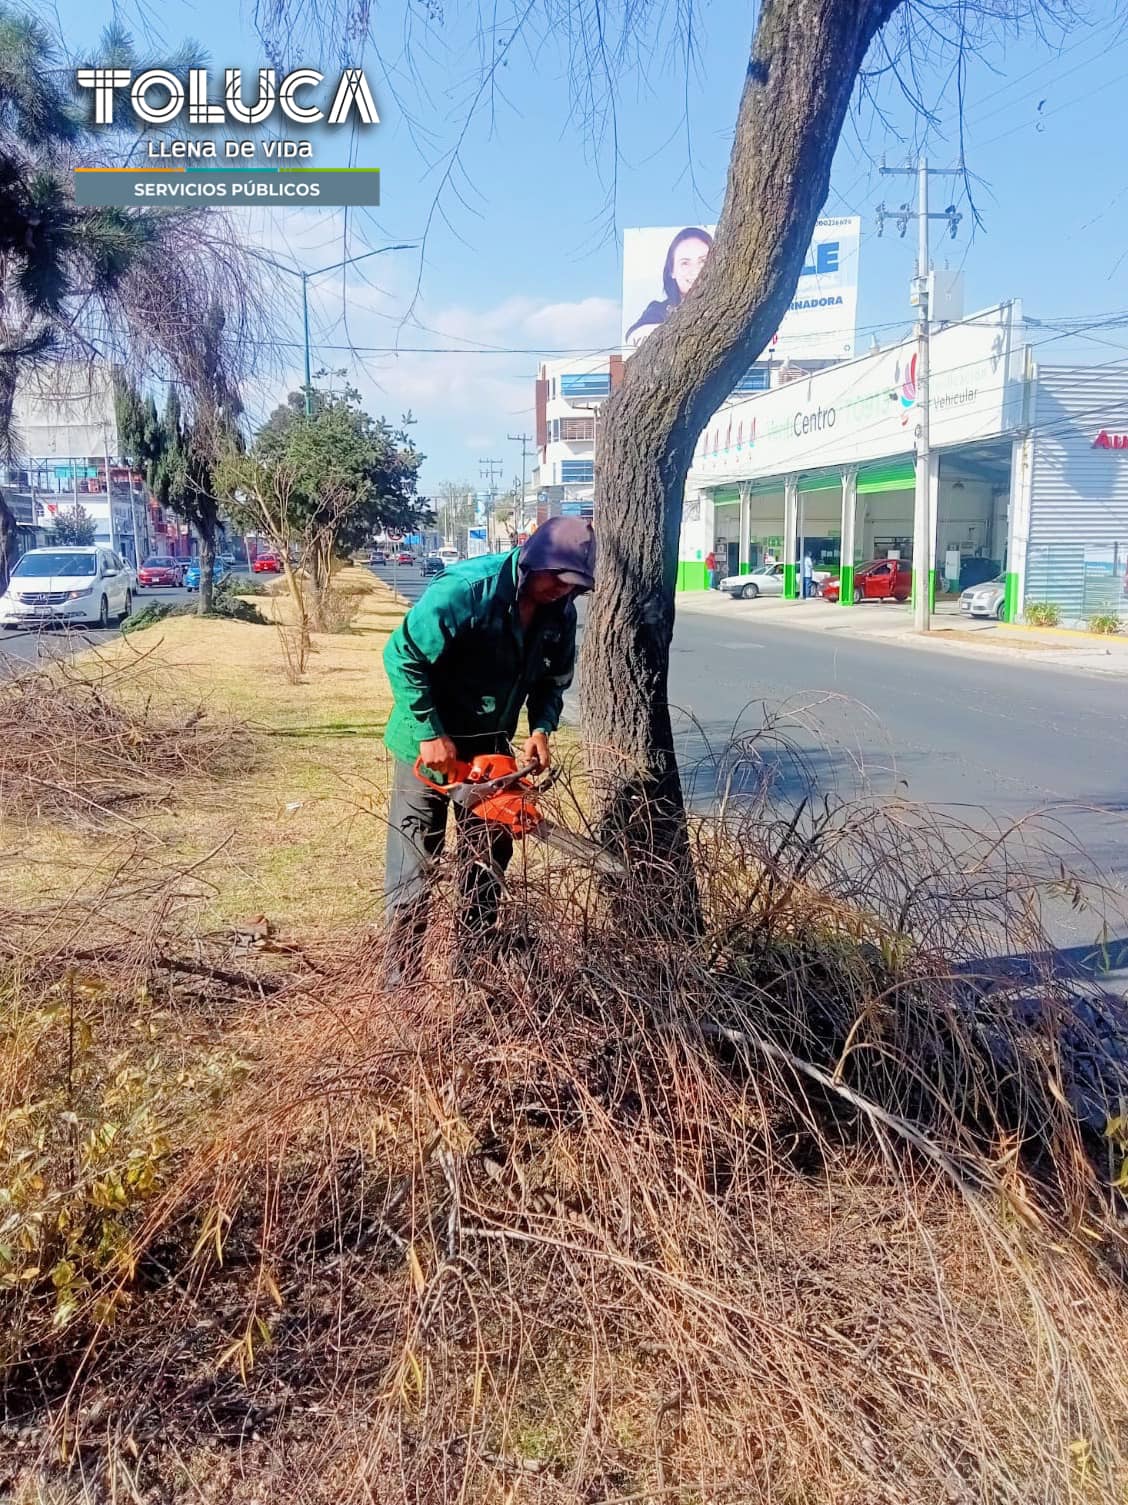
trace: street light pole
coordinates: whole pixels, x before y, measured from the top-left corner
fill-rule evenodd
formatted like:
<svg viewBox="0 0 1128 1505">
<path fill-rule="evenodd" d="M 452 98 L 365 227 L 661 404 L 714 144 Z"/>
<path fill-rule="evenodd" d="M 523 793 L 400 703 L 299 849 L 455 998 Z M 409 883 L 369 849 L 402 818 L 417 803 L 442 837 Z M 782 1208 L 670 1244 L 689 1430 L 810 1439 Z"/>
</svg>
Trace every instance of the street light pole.
<svg viewBox="0 0 1128 1505">
<path fill-rule="evenodd" d="M 304 361 L 305 383 L 304 387 L 305 415 L 308 420 L 312 415 L 311 390 L 311 357 L 308 300 L 308 286 L 309 274 L 303 270 L 301 276 L 303 320 Z"/>
<path fill-rule="evenodd" d="M 312 417 L 311 386 L 311 347 L 308 302 L 308 284 L 311 279 L 385 253 L 413 249 L 412 243 L 402 243 L 374 249 L 313 270 L 305 270 L 289 265 L 259 251 L 250 252 L 255 258 L 291 275 L 301 278 L 302 296 L 305 391 L 304 413 L 307 418 Z"/>
</svg>

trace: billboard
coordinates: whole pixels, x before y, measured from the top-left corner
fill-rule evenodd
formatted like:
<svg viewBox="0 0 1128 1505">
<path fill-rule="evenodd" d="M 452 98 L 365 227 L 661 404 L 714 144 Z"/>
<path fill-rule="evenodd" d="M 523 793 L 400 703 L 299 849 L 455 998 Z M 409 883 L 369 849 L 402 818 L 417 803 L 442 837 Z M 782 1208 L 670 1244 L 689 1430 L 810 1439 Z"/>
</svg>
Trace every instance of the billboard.
<svg viewBox="0 0 1128 1505">
<path fill-rule="evenodd" d="M 775 359 L 850 359 L 855 353 L 860 217 L 819 218 L 791 305 L 765 354 Z M 624 231 L 622 333 L 623 349 L 630 351 L 666 319 L 699 275 L 711 249 L 715 226 L 684 226 L 628 229 Z"/>
</svg>

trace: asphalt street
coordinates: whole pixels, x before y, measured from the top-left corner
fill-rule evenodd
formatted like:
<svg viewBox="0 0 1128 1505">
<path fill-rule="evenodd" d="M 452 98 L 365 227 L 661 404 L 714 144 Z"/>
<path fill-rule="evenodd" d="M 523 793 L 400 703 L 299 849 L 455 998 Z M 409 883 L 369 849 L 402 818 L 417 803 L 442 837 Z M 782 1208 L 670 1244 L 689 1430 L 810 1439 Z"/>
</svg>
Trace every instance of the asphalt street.
<svg viewBox="0 0 1128 1505">
<path fill-rule="evenodd" d="M 1086 878 L 1107 879 L 1121 897 L 1128 895 L 1128 698 L 1125 681 L 1075 671 L 931 651 L 900 643 L 768 626 L 746 610 L 729 616 L 682 615 L 676 622 L 669 684 L 682 760 L 696 798 L 708 798 L 716 777 L 700 759 L 775 722 L 793 752 L 762 742 L 763 762 L 784 801 L 809 793 L 906 798 L 988 832 L 1037 815 L 1043 870 L 1054 870 L 1058 859 Z M 1092 913 L 1075 914 L 1066 902 L 1055 905 L 1051 928 L 1058 946 L 1090 947 L 1100 924 Z M 1128 935 L 1122 919 L 1112 914 L 1116 937 Z M 1120 942 L 1118 971 L 1128 960 L 1128 942 Z"/>
<path fill-rule="evenodd" d="M 394 567 L 390 565 L 384 566 L 372 566 L 372 571 L 380 580 L 397 591 L 399 595 L 411 603 L 417 600 L 434 577 L 423 578 L 418 565 Z"/>
<path fill-rule="evenodd" d="M 5 672 L 5 660 L 8 672 L 17 672 L 21 665 L 34 664 L 78 652 L 117 636 L 119 629 L 116 625 L 105 631 L 94 628 L 44 628 L 0 631 L 0 676 Z M 176 602 L 195 598 L 195 593 L 179 589 L 143 589 L 134 599 L 134 610 L 138 611 L 153 600 Z"/>
</svg>

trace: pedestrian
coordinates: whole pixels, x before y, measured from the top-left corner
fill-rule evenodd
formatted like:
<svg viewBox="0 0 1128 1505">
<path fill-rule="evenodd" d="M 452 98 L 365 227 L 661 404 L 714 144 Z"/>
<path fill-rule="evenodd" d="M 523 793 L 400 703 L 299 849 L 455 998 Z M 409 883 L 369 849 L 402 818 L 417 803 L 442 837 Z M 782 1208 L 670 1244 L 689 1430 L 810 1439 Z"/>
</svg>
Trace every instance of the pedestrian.
<svg viewBox="0 0 1128 1505">
<path fill-rule="evenodd" d="M 717 590 L 719 586 L 719 572 L 715 552 L 711 551 L 705 556 L 705 566 L 709 580 L 709 590 Z"/>
<path fill-rule="evenodd" d="M 764 552 L 763 561 L 765 568 L 771 568 L 775 566 L 776 562 L 776 558 L 772 552 L 769 550 Z"/>
<path fill-rule="evenodd" d="M 814 568 L 812 559 L 809 553 L 805 551 L 802 562 L 802 595 L 805 600 L 813 595 L 814 583 Z"/>
<path fill-rule="evenodd" d="M 528 735 L 520 747 L 519 762 L 541 772 L 551 765 L 549 737 L 556 731 L 575 663 L 577 619 L 574 598 L 594 587 L 596 548 L 591 523 L 576 517 L 549 518 L 518 548 L 449 565 L 406 615 L 388 642 L 383 656 L 394 700 L 384 740 L 395 761 L 386 842 L 385 890 L 388 954 L 385 978 L 391 985 L 417 976 L 435 865 L 444 845 L 450 800 L 415 777 L 417 757 L 433 780 L 450 778 L 457 762 L 469 762 L 479 753 L 510 752 L 522 708 L 527 711 Z M 457 966 L 462 971 L 495 940 L 503 875 L 514 850 L 509 832 L 455 806 L 461 861 L 456 922 Z"/>
</svg>

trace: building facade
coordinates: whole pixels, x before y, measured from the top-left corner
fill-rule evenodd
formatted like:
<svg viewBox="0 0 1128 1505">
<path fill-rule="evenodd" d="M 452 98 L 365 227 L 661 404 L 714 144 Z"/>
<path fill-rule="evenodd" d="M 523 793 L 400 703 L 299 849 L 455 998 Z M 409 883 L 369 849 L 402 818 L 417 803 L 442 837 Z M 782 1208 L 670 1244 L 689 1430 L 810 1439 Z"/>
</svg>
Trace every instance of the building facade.
<svg viewBox="0 0 1128 1505">
<path fill-rule="evenodd" d="M 628 351 L 540 364 L 535 393 L 537 464 L 532 488 L 537 498 L 539 518 L 568 512 L 591 516 L 594 508 L 598 422 L 603 403 L 622 380 Z M 807 361 L 802 364 L 769 358 L 755 364 L 743 378 L 733 399 L 797 381 L 833 364 L 826 360 Z"/>
<path fill-rule="evenodd" d="M 17 517 L 22 548 L 50 542 L 56 518 L 77 506 L 93 521 L 96 539 L 136 564 L 151 552 L 188 553 L 188 529 L 157 506 L 139 472 L 126 464 L 121 454 L 113 395 L 112 372 L 104 362 L 54 364 L 26 379 L 17 389 L 13 413 L 13 447 L 18 461 L 0 474 L 6 500 Z"/>
<path fill-rule="evenodd" d="M 564 512 L 591 516 L 594 503 L 596 440 L 599 411 L 622 376 L 622 356 L 605 354 L 544 363 L 540 365 L 535 392 L 535 439 L 538 462 L 533 481 L 538 503 L 538 520 Z"/>
<path fill-rule="evenodd" d="M 840 577 L 840 604 L 855 604 L 854 572 L 866 562 L 891 556 L 911 560 L 926 547 L 934 589 L 955 590 L 988 578 L 1005 577 L 1004 618 L 1017 622 L 1034 600 L 1055 606 L 1063 624 L 1080 626 L 1102 611 L 1128 616 L 1128 366 L 1068 367 L 1039 363 L 1027 338 L 1019 304 L 1010 301 L 936 331 L 931 341 L 929 503 L 931 537 L 918 540 L 914 531 L 915 446 L 918 421 L 915 342 L 908 342 L 812 376 L 806 381 L 730 404 L 709 423 L 698 444 L 687 485 L 678 580 L 680 590 L 706 589 L 705 556 L 714 551 L 729 574 L 755 567 L 770 552 L 785 565 L 785 597 L 797 598 L 803 556 Z"/>
</svg>

